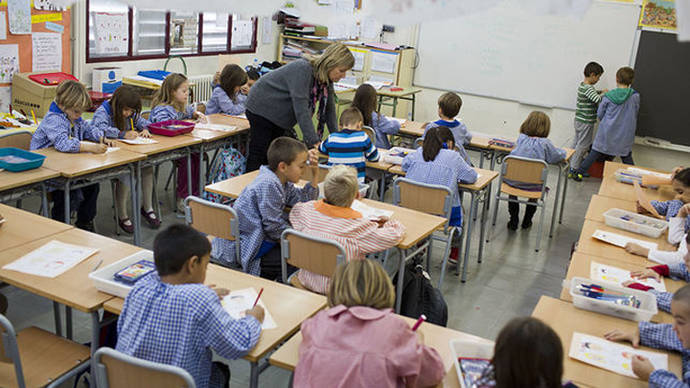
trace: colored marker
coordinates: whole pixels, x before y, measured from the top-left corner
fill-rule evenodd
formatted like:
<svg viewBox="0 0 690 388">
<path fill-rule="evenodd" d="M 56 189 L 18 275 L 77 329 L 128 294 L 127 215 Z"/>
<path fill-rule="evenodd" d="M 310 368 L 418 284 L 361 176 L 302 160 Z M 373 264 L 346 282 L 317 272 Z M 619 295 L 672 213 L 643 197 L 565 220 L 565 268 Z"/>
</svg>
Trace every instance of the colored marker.
<svg viewBox="0 0 690 388">
<path fill-rule="evenodd" d="M 131 130 L 134 130 L 135 129 L 134 126 L 132 117 L 130 117 L 130 120 Z"/>
<path fill-rule="evenodd" d="M 264 290 L 264 288 L 261 288 L 253 305 L 252 308 L 254 308 L 258 302 L 260 297 L 262 294 Z"/>
<path fill-rule="evenodd" d="M 424 321 L 427 319 L 425 315 L 423 313 L 418 319 L 412 328 L 412 331 L 416 331 L 422 323 Z"/>
<path fill-rule="evenodd" d="M 35 114 L 34 109 L 31 109 L 32 116 L 33 118 L 34 124 L 38 124 L 36 118 Z"/>
</svg>

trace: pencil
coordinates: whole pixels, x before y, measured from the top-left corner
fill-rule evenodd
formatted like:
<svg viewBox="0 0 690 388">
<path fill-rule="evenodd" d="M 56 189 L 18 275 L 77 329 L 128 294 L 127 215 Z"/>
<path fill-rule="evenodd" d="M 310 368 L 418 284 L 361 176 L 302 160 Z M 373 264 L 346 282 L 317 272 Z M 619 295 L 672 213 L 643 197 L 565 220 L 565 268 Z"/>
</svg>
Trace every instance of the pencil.
<svg viewBox="0 0 690 388">
<path fill-rule="evenodd" d="M 31 109 L 32 116 L 33 118 L 34 124 L 38 124 L 36 118 L 35 114 L 34 109 Z"/>
<path fill-rule="evenodd" d="M 260 297 L 261 296 L 264 289 L 265 288 L 261 288 L 253 305 L 252 308 L 254 308 L 258 302 Z"/>
<path fill-rule="evenodd" d="M 412 331 L 416 331 L 422 323 L 424 321 L 427 319 L 425 315 L 423 313 L 418 319 L 412 328 Z"/>
<path fill-rule="evenodd" d="M 132 117 L 130 117 L 130 122 L 131 130 L 135 130 Z"/>
</svg>

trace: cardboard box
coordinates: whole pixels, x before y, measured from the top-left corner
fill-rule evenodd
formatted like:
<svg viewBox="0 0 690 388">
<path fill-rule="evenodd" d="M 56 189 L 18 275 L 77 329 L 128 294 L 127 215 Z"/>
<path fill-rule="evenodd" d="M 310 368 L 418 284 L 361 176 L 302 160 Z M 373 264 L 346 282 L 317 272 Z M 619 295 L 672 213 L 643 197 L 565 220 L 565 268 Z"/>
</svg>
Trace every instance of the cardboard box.
<svg viewBox="0 0 690 388">
<path fill-rule="evenodd" d="M 56 94 L 57 84 L 45 85 L 40 84 L 28 78 L 34 74 L 41 74 L 45 72 L 33 72 L 31 73 L 17 73 L 13 76 L 12 87 L 12 101 L 13 109 L 20 111 L 22 110 L 30 116 L 32 108 L 37 117 L 43 117 L 47 112 L 51 103 L 54 99 Z"/>
</svg>

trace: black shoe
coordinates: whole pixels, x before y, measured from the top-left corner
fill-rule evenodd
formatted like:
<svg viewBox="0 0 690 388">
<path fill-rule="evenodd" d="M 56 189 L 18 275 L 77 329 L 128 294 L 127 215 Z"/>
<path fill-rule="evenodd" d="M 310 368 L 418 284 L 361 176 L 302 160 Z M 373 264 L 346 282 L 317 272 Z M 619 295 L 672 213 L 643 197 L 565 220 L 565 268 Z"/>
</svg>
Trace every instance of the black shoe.
<svg viewBox="0 0 690 388">
<path fill-rule="evenodd" d="M 516 218 L 511 218 L 511 219 L 507 224 L 507 228 L 511 230 L 516 231 L 518 228 L 518 221 L 520 221 Z"/>
<path fill-rule="evenodd" d="M 80 229 L 95 233 L 95 227 L 93 221 L 84 222 L 80 222 L 78 220 L 75 224 L 76 227 Z"/>
<path fill-rule="evenodd" d="M 532 221 L 530 220 L 523 220 L 523 221 L 521 225 L 522 229 L 527 229 L 531 227 L 532 225 Z"/>
</svg>

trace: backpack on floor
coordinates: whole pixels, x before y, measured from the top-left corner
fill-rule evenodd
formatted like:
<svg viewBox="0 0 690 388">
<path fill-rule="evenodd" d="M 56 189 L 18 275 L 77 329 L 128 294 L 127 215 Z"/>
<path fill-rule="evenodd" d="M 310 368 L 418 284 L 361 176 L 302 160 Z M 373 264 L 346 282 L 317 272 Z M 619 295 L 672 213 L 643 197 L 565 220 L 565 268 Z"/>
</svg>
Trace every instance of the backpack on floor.
<svg viewBox="0 0 690 388">
<path fill-rule="evenodd" d="M 428 322 L 443 326 L 447 326 L 448 314 L 447 305 L 440 291 L 431 284 L 429 274 L 425 271 L 423 266 L 413 261 L 405 266 L 403 285 L 401 309 L 400 314 L 412 318 L 417 319 L 423 313 L 426 317 Z M 393 282 L 397 287 L 397 275 Z"/>
<path fill-rule="evenodd" d="M 241 175 L 245 172 L 246 166 L 246 158 L 236 149 L 232 147 L 221 149 L 220 150 L 211 167 L 208 174 L 210 182 L 208 183 L 214 183 L 228 179 L 237 176 Z M 230 202 L 230 199 L 221 195 L 204 191 L 203 196 L 204 199 L 218 203 L 222 203 L 226 204 Z"/>
</svg>

